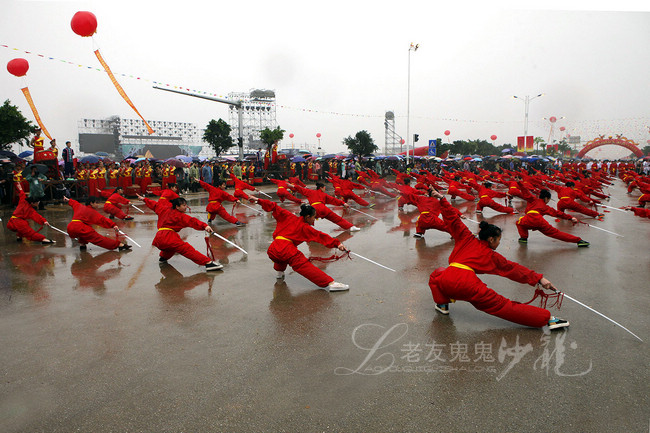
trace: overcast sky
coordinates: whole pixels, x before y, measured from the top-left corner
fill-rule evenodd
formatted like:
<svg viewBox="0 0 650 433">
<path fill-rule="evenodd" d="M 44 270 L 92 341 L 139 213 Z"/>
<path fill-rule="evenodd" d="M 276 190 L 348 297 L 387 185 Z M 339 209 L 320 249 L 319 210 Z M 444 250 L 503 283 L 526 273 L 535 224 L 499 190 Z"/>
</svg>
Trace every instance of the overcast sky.
<svg viewBox="0 0 650 433">
<path fill-rule="evenodd" d="M 342 139 L 366 129 L 383 151 L 385 111 L 394 111 L 398 133 L 406 138 L 409 43 L 419 43 L 420 49 L 410 53 L 410 132 L 419 134 L 422 145 L 450 130 L 449 139 L 487 139 L 496 134 L 496 144 L 514 143 L 524 128 L 524 102 L 511 97 L 544 94 L 530 103 L 529 135 L 548 137 L 550 124 L 544 118 L 557 117 L 555 139 L 560 138 L 559 126 L 587 141 L 601 134 L 622 134 L 644 146 L 650 138 L 650 11 L 648 1 L 526 1 L 454 2 L 452 7 L 421 1 L 226 1 L 74 1 L 3 1 L 0 18 L 0 45 L 0 60 L 4 63 L 22 56 L 31 63 L 27 77 L 17 78 L 5 71 L 0 84 L 0 96 L 18 106 L 28 119 L 34 120 L 20 88 L 27 84 L 47 129 L 61 143 L 67 140 L 77 143 L 77 123 L 80 118 L 138 117 L 117 93 L 92 52 L 97 47 L 123 87 L 145 119 L 193 122 L 203 127 L 212 119 L 229 120 L 226 105 L 152 89 L 152 80 L 224 96 L 257 88 L 275 90 L 278 123 L 286 132 L 283 147 L 316 145 L 316 133 L 322 133 L 322 148 L 329 153 L 345 150 Z M 93 39 L 78 37 L 70 28 L 71 17 L 79 10 L 92 11 L 98 18 L 98 32 Z M 590 156 L 624 156 L 630 152 L 610 146 L 593 151 Z"/>
</svg>

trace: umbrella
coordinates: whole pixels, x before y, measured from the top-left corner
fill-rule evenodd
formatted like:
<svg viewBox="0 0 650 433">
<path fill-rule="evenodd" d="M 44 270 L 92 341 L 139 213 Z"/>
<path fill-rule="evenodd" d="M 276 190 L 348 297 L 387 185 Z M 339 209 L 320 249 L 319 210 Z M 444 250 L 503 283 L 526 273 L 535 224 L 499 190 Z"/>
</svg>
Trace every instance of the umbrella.
<svg viewBox="0 0 650 433">
<path fill-rule="evenodd" d="M 101 152 L 96 152 L 95 155 L 100 156 L 109 156 L 109 154 L 105 152 L 103 152 L 99 151 Z"/>
<path fill-rule="evenodd" d="M 185 163 L 182 161 L 178 159 L 174 158 L 170 158 L 164 161 L 164 162 L 174 167 L 179 167 L 181 168 L 185 166 Z"/>
<path fill-rule="evenodd" d="M 291 159 L 292 162 L 306 162 L 306 159 L 300 156 L 296 156 Z"/>
<path fill-rule="evenodd" d="M 18 155 L 19 158 L 25 158 L 29 156 L 33 155 L 33 151 L 29 150 L 25 151 L 24 151 L 19 154 Z"/>
<path fill-rule="evenodd" d="M 43 164 L 31 164 L 27 166 L 26 166 L 22 173 L 23 177 L 27 176 L 27 175 L 31 174 L 32 168 L 37 168 L 38 172 L 41 174 L 47 174 L 49 169 L 47 165 Z"/>
<path fill-rule="evenodd" d="M 463 160 L 468 161 L 472 160 L 472 157 L 470 156 L 465 156 L 463 159 Z"/>
<path fill-rule="evenodd" d="M 327 154 L 320 157 L 322 159 L 331 159 L 336 157 L 336 155 L 334 154 Z"/>
<path fill-rule="evenodd" d="M 137 163 L 138 162 L 144 161 L 148 158 L 141 157 L 134 160 L 136 161 L 133 161 Z"/>
<path fill-rule="evenodd" d="M 87 155 L 78 160 L 82 163 L 95 163 L 99 162 L 100 158 L 94 155 Z"/>
<path fill-rule="evenodd" d="M 177 159 L 186 163 L 191 163 L 193 160 L 193 158 L 189 156 L 183 155 L 177 155 L 176 158 Z"/>
<path fill-rule="evenodd" d="M 0 157 L 12 159 L 14 159 L 18 157 L 16 154 L 10 151 L 4 150 L 0 150 Z"/>
<path fill-rule="evenodd" d="M 515 150 L 512 148 L 506 148 L 502 150 L 501 153 L 507 153 L 512 152 Z"/>
</svg>

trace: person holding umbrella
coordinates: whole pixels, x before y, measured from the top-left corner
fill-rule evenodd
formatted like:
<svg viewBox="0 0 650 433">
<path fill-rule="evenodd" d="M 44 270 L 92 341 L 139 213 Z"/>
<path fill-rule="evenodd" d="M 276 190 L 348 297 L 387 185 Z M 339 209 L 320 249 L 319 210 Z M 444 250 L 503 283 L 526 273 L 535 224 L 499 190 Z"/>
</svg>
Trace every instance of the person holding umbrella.
<svg viewBox="0 0 650 433">
<path fill-rule="evenodd" d="M 42 172 L 41 174 L 39 167 L 33 165 L 25 170 L 30 170 L 28 174 L 24 177 L 29 183 L 29 197 L 35 202 L 39 202 L 39 210 L 44 210 L 44 204 L 42 200 L 45 196 L 44 190 L 42 182 L 48 179 Z"/>
</svg>

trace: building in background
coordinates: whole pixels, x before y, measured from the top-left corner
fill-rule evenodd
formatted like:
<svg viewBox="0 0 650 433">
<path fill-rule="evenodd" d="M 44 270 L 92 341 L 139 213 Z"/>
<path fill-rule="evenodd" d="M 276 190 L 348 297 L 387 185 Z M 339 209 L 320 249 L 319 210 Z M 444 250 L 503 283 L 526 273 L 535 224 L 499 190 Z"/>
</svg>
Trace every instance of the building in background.
<svg viewBox="0 0 650 433">
<path fill-rule="evenodd" d="M 228 99 L 232 101 L 239 101 L 239 106 L 230 105 L 229 110 L 229 123 L 232 129 L 231 134 L 234 143 L 238 142 L 240 120 L 241 124 L 244 152 L 265 148 L 265 146 L 260 139 L 260 132 L 267 128 L 273 130 L 278 126 L 276 118 L 276 106 L 275 93 L 273 90 L 253 89 L 249 92 L 237 93 L 232 93 L 228 94 Z"/>
</svg>

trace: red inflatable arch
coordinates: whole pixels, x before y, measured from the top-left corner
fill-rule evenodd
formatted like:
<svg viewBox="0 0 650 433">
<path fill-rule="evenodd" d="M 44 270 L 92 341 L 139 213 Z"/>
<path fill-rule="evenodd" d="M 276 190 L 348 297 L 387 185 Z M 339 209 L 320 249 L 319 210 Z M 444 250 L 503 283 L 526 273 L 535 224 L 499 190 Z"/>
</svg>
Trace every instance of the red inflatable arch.
<svg viewBox="0 0 650 433">
<path fill-rule="evenodd" d="M 584 157 L 588 152 L 598 147 L 605 145 L 616 145 L 624 147 L 633 152 L 636 156 L 640 158 L 644 156 L 643 152 L 639 148 L 637 143 L 618 134 L 615 138 L 611 136 L 606 138 L 602 135 L 590 141 L 580 150 L 576 156 L 580 158 Z"/>
</svg>

